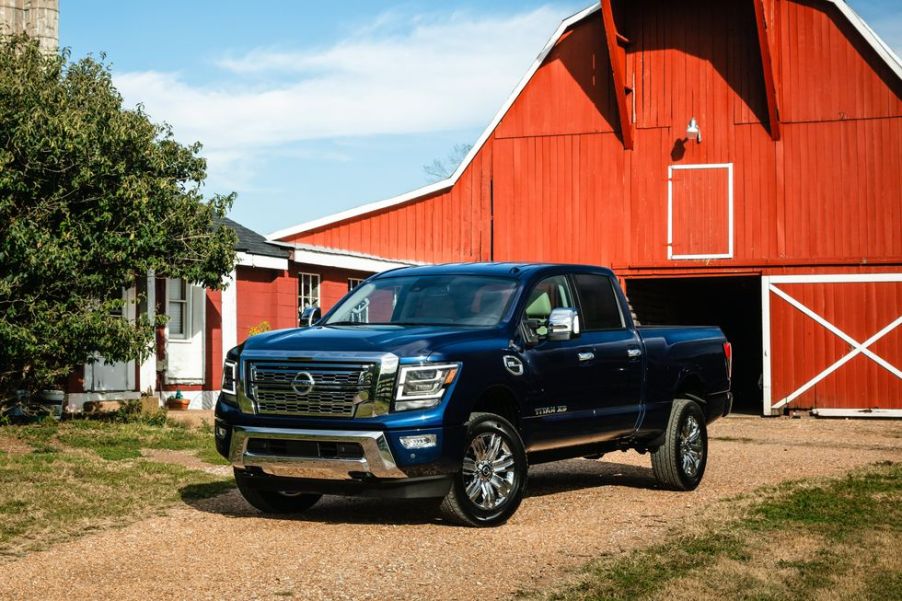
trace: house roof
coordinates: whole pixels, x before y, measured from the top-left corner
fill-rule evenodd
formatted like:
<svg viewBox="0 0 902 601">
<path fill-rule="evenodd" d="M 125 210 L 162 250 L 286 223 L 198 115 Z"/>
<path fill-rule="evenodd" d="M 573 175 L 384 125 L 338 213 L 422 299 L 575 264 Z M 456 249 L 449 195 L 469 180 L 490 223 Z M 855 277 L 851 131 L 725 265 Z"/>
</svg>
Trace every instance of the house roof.
<svg viewBox="0 0 902 601">
<path fill-rule="evenodd" d="M 481 149 L 563 34 L 572 26 L 600 10 L 602 4 L 596 3 L 563 20 L 519 83 L 452 175 L 445 179 L 397 196 L 357 207 L 270 233 L 266 238 L 270 240 L 277 240 L 371 213 L 407 203 L 429 195 L 442 192 L 451 188 L 461 176 Z M 842 0 L 823 0 L 824 2 L 834 5 L 899 79 L 902 80 L 902 61 L 893 51 L 848 4 Z"/>
<path fill-rule="evenodd" d="M 224 225 L 234 230 L 238 237 L 238 241 L 235 246 L 236 251 L 254 255 L 282 258 L 287 258 L 290 253 L 287 249 L 268 242 L 266 238 L 260 234 L 228 218 L 216 219 L 216 223 Z"/>
</svg>

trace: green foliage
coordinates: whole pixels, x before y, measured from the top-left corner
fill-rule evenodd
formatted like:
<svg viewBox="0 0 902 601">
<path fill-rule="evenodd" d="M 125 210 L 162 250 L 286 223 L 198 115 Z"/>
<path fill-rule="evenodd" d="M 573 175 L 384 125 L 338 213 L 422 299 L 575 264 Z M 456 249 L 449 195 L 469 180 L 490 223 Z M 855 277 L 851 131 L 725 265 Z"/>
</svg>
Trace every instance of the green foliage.
<svg viewBox="0 0 902 601">
<path fill-rule="evenodd" d="M 205 160 L 199 156 L 200 144 L 184 146 L 176 142 L 169 126 L 153 123 L 141 108 L 127 111 L 112 81 L 109 64 L 89 58 L 69 63 L 67 54 L 45 55 L 25 37 L 11 37 L 0 42 L 0 323 L 0 399 L 11 399 L 16 389 L 32 391 L 51 385 L 98 353 L 112 362 L 142 357 L 150 352 L 154 326 L 141 317 L 132 325 L 114 314 L 123 308 L 122 292 L 152 270 L 160 277 L 178 277 L 216 289 L 233 266 L 235 235 L 231 229 L 213 224 L 230 208 L 235 194 L 204 199 L 201 190 L 206 174 Z"/>
</svg>

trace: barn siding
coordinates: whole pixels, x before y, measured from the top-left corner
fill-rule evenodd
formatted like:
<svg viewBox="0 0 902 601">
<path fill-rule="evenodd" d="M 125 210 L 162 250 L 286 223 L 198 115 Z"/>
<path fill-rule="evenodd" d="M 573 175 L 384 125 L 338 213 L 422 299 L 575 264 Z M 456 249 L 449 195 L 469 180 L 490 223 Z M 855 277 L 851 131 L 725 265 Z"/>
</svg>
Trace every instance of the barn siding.
<svg viewBox="0 0 902 601">
<path fill-rule="evenodd" d="M 484 146 L 452 189 L 416 201 L 364 216 L 314 231 L 284 238 L 288 242 L 297 242 L 366 253 L 374 255 L 426 262 L 473 261 L 488 257 L 491 253 L 490 212 L 492 177 L 492 145 L 490 141 Z"/>
<path fill-rule="evenodd" d="M 618 21 L 631 42 L 627 49 L 628 75 L 635 74 L 636 140 L 634 151 L 624 151 L 620 141 L 600 14 L 592 15 L 562 37 L 453 189 L 386 210 L 285 238 L 294 241 L 425 262 L 517 259 L 596 262 L 657 269 L 674 263 L 667 259 L 667 172 L 670 165 L 721 163 L 734 164 L 734 263 L 744 263 L 842 258 L 852 262 L 902 257 L 902 107 L 896 79 L 829 4 L 780 0 L 775 3 L 779 31 L 777 71 L 782 74 L 783 140 L 774 142 L 768 132 L 763 78 L 750 1 L 723 2 L 650 0 L 615 5 Z M 694 115 L 702 128 L 703 143 L 685 140 L 685 125 Z"/>
</svg>

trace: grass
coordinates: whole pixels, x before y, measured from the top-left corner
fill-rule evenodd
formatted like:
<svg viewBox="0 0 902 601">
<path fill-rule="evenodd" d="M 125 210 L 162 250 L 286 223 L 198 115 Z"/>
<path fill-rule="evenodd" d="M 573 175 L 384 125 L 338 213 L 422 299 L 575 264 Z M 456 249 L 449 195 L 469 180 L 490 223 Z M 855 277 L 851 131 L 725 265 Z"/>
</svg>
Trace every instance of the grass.
<svg viewBox="0 0 902 601">
<path fill-rule="evenodd" d="M 163 449 L 189 452 L 199 458 L 199 462 L 224 463 L 215 452 L 211 428 L 195 429 L 164 421 L 132 418 L 124 421 L 76 420 L 64 422 L 47 421 L 29 426 L 8 426 L 0 428 L 0 454 L 0 558 L 16 556 L 99 529 L 124 525 L 148 515 L 153 515 L 181 502 L 190 502 L 220 494 L 233 486 L 233 479 L 178 465 L 155 461 L 141 456 L 141 449 Z"/>
<path fill-rule="evenodd" d="M 1 432 L 19 439 L 36 448 L 41 445 L 55 445 L 91 451 L 110 462 L 141 457 L 141 449 L 156 449 L 189 451 L 208 463 L 226 465 L 226 461 L 216 453 L 212 428 L 207 424 L 200 428 L 191 428 L 177 422 L 163 420 L 153 417 L 147 419 L 136 417 L 120 421 L 92 419 L 83 419 L 61 422 L 48 420 L 32 425 L 6 428 Z"/>
<path fill-rule="evenodd" d="M 740 510 L 741 517 L 725 524 L 712 525 L 700 532 L 676 534 L 666 541 L 646 549 L 599 560 L 590 564 L 575 584 L 546 596 L 561 601 L 648 599 L 734 599 L 755 601 L 801 599 L 898 599 L 902 581 L 902 464 L 883 463 L 855 472 L 843 478 L 818 482 L 797 482 L 762 491 L 759 499 Z"/>
</svg>

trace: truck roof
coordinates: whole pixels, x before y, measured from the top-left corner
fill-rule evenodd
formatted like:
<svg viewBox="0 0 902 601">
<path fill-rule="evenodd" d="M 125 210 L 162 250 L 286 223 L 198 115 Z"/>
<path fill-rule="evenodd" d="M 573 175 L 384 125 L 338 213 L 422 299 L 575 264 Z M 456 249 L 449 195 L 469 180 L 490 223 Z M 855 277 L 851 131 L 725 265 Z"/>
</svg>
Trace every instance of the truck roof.
<svg viewBox="0 0 902 601">
<path fill-rule="evenodd" d="M 398 268 L 382 274 L 376 277 L 395 277 L 405 275 L 478 275 L 519 278 L 542 271 L 556 271 L 563 267 L 570 268 L 577 272 L 589 272 L 602 273 L 610 276 L 614 273 L 609 269 L 603 267 L 586 265 L 542 263 L 504 262 L 472 262 L 470 263 L 452 263 Z"/>
</svg>

